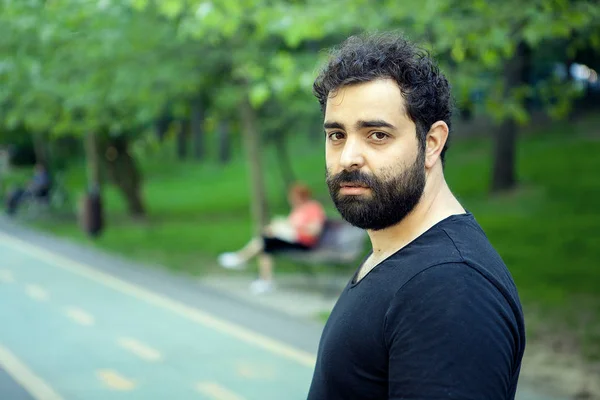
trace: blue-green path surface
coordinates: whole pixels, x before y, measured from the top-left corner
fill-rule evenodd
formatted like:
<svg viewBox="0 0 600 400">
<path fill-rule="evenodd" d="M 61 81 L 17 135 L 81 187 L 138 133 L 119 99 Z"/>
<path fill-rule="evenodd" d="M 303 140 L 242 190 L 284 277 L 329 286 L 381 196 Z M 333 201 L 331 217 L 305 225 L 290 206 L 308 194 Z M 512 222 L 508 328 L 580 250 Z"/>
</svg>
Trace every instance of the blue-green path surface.
<svg viewBox="0 0 600 400">
<path fill-rule="evenodd" d="M 244 303 L 180 277 L 170 275 L 158 269 L 139 268 L 132 263 L 11 226 L 4 226 L 0 232 L 0 400 L 74 400 L 151 399 L 284 400 L 305 399 L 312 374 L 314 357 L 321 328 L 320 324 L 295 319 L 280 313 Z M 524 387 L 519 395 L 522 400 L 547 400 Z"/>
</svg>

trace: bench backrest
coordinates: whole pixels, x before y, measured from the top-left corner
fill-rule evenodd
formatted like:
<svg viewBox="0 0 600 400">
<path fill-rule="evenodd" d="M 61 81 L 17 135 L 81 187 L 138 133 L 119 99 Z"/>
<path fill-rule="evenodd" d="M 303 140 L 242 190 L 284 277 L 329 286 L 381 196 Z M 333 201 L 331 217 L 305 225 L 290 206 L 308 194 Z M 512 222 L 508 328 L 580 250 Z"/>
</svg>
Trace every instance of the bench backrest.
<svg viewBox="0 0 600 400">
<path fill-rule="evenodd" d="M 366 231 L 355 227 L 342 220 L 327 220 L 325 224 L 321 235 L 319 241 L 315 247 L 308 251 L 302 251 L 290 250 L 282 252 L 286 257 L 302 263 L 315 264 L 319 263 L 328 264 L 346 264 L 354 262 L 363 254 L 365 241 L 367 237 Z"/>
<path fill-rule="evenodd" d="M 315 248 L 310 251 L 316 258 L 332 262 L 349 262 L 353 261 L 362 254 L 367 236 L 365 231 L 341 220 L 327 220 L 324 227 L 319 241 Z"/>
</svg>

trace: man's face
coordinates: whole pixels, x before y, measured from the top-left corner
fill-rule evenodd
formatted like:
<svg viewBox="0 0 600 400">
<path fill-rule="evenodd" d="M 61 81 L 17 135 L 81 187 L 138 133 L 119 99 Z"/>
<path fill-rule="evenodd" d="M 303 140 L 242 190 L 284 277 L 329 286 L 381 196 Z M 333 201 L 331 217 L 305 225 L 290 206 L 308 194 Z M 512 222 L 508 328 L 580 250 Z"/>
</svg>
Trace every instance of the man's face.
<svg viewBox="0 0 600 400">
<path fill-rule="evenodd" d="M 399 87 L 391 78 L 343 87 L 330 95 L 327 102 L 325 116 L 327 182 L 331 196 L 342 217 L 352 224 L 364 229 L 379 230 L 395 225 L 411 212 L 421 198 L 425 185 L 424 151 L 420 147 L 416 134 L 416 126 L 407 115 Z"/>
</svg>

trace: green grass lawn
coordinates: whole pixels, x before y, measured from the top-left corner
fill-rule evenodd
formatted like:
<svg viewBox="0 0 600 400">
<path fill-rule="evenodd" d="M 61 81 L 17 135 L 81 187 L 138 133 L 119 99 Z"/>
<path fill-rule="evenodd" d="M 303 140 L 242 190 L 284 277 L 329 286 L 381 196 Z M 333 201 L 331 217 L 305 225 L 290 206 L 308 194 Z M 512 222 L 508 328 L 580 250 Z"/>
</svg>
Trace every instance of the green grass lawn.
<svg viewBox="0 0 600 400">
<path fill-rule="evenodd" d="M 600 358 L 597 345 L 600 341 L 600 161 L 600 144 L 599 117 L 583 119 L 573 123 L 561 123 L 548 130 L 530 132 L 520 138 L 517 167 L 520 185 L 513 193 L 492 197 L 488 193 L 491 163 L 489 139 L 456 139 L 448 153 L 446 176 L 453 191 L 478 220 L 511 270 L 527 309 L 554 318 L 552 328 L 530 324 L 530 337 L 544 333 L 575 332 L 582 352 Z M 213 164 L 179 163 L 166 156 L 164 151 L 145 155 L 141 164 L 145 175 L 144 194 L 150 217 L 144 223 L 127 218 L 123 202 L 114 188 L 106 188 L 105 197 L 108 214 L 108 227 L 104 235 L 92 244 L 98 247 L 143 261 L 162 265 L 175 271 L 200 274 L 215 270 L 214 258 L 217 254 L 243 245 L 251 233 L 249 213 L 249 186 L 244 162 L 240 158 L 224 168 Z M 324 181 L 323 142 L 313 138 L 294 138 L 289 144 L 296 173 L 311 185 L 320 199 L 327 203 L 329 215 L 336 215 L 329 199 Z M 272 149 L 265 149 L 264 159 L 271 213 L 286 213 L 282 182 Z M 42 229 L 89 243 L 72 219 L 52 219 L 37 223 Z M 67 177 L 68 185 L 76 192 L 83 188 L 84 176 L 82 169 L 72 168 Z"/>
</svg>

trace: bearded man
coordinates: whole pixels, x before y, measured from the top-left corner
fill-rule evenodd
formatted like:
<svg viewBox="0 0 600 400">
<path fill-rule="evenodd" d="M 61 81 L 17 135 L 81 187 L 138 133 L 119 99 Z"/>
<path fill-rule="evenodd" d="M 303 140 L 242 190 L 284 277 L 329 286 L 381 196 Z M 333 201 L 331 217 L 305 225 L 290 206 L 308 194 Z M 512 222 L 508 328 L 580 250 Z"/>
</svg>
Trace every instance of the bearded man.
<svg viewBox="0 0 600 400">
<path fill-rule="evenodd" d="M 333 51 L 313 86 L 324 115 L 327 181 L 331 196 L 341 216 L 350 223 L 368 231 L 372 249 L 340 296 L 322 333 L 315 370 L 308 398 L 312 400 L 435 399 L 514 400 L 525 344 L 524 321 L 519 297 L 513 280 L 504 262 L 492 246 L 474 216 L 464 208 L 451 191 L 444 177 L 444 160 L 450 131 L 452 110 L 450 85 L 429 55 L 399 34 L 381 34 L 350 38 Z"/>
</svg>

